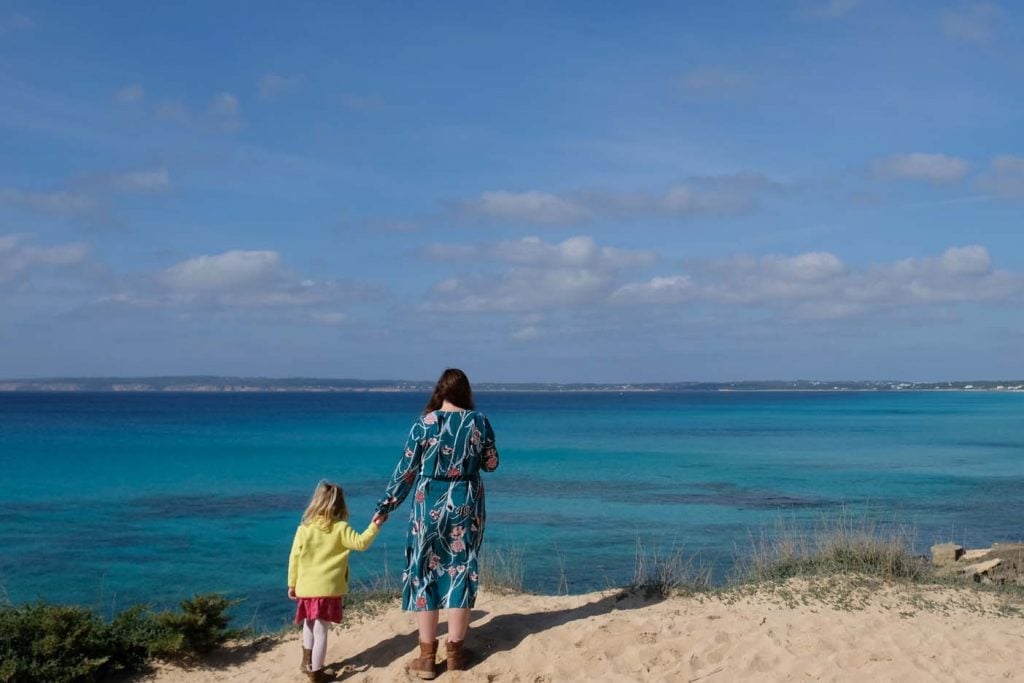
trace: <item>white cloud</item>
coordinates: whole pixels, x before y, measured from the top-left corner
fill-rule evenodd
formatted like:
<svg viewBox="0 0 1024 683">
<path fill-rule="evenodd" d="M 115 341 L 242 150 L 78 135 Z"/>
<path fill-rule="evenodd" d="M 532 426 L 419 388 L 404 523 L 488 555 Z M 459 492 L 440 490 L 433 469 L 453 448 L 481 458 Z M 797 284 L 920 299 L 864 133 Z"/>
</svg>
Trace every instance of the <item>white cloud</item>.
<svg viewBox="0 0 1024 683">
<path fill-rule="evenodd" d="M 978 187 L 985 192 L 1002 199 L 1013 200 L 1024 200 L 1024 157 L 1008 155 L 1004 155 L 993 158 L 988 170 L 978 178 Z"/>
<path fill-rule="evenodd" d="M 617 303 L 650 304 L 669 304 L 689 302 L 706 302 L 720 305 L 763 306 L 778 308 L 798 317 L 815 318 L 841 318 L 903 306 L 925 306 L 973 302 L 1005 302 L 1024 293 L 1024 276 L 993 269 L 990 255 L 984 247 L 971 245 L 951 248 L 936 257 L 913 258 L 856 269 L 848 267 L 835 254 L 820 252 L 788 256 L 738 257 L 716 261 L 694 262 L 686 275 L 653 278 L 649 281 L 625 284 L 613 293 L 611 300 Z"/>
<path fill-rule="evenodd" d="M 380 233 L 391 233 L 396 234 L 417 232 L 422 228 L 417 221 L 408 219 L 371 219 L 358 225 L 363 229 Z"/>
<path fill-rule="evenodd" d="M 706 97 L 728 97 L 736 94 L 744 89 L 748 83 L 748 78 L 746 74 L 735 70 L 719 67 L 706 66 L 693 69 L 684 74 L 681 81 L 684 92 L 691 95 Z"/>
<path fill-rule="evenodd" d="M 786 190 L 785 184 L 759 173 L 742 173 L 692 177 L 657 193 L 607 191 L 603 190 L 580 192 L 562 196 L 540 191 L 518 192 L 498 191 L 486 192 L 476 199 L 460 204 L 457 211 L 462 218 L 488 219 L 535 225 L 566 225 L 599 218 L 627 218 L 654 215 L 683 217 L 702 215 L 726 215 L 744 213 L 757 208 L 765 196 Z"/>
<path fill-rule="evenodd" d="M 539 338 L 541 335 L 540 329 L 535 325 L 528 325 L 519 329 L 512 334 L 512 338 L 517 341 L 525 342 L 529 341 L 533 341 Z"/>
<path fill-rule="evenodd" d="M 89 247 L 80 243 L 70 243 L 47 247 L 39 247 L 27 244 L 23 236 L 12 234 L 0 235 L 0 287 L 27 280 L 39 272 L 81 265 L 88 259 Z"/>
<path fill-rule="evenodd" d="M 259 97 L 264 100 L 272 100 L 301 88 L 305 80 L 303 76 L 299 75 L 285 75 L 277 73 L 269 73 L 264 75 L 260 78 L 258 83 Z"/>
<path fill-rule="evenodd" d="M 144 100 L 145 96 L 145 90 L 142 84 L 137 83 L 133 83 L 124 86 L 115 92 L 114 97 L 115 102 L 122 105 L 127 105 L 136 104 Z"/>
<path fill-rule="evenodd" d="M 342 326 L 350 320 L 347 314 L 339 312 L 316 312 L 309 315 L 309 319 L 322 325 L 333 326 Z"/>
<path fill-rule="evenodd" d="M 934 153 L 922 153 L 918 152 L 894 155 L 875 161 L 871 167 L 874 176 L 883 179 L 898 179 L 915 180 L 938 184 L 947 184 L 961 180 L 969 170 L 968 162 L 960 158 Z"/>
<path fill-rule="evenodd" d="M 538 237 L 531 236 L 520 239 L 480 245 L 456 244 L 434 244 L 426 247 L 422 253 L 436 260 L 484 260 L 542 267 L 565 268 L 591 268 L 603 270 L 612 270 L 653 263 L 657 260 L 657 253 L 646 250 L 626 250 L 599 245 L 589 236 L 575 236 L 556 243 L 546 242 Z"/>
<path fill-rule="evenodd" d="M 575 236 L 556 244 L 547 243 L 536 237 L 528 237 L 518 240 L 498 243 L 493 250 L 495 258 L 512 263 L 549 267 L 588 268 L 603 270 L 615 270 L 654 262 L 658 255 L 653 251 L 626 250 L 605 246 L 599 246 L 590 236 Z"/>
<path fill-rule="evenodd" d="M 15 13 L 4 17 L 0 17 L 0 36 L 18 31 L 28 30 L 34 28 L 35 23 L 31 18 L 23 14 Z"/>
<path fill-rule="evenodd" d="M 642 303 L 675 303 L 685 301 L 694 297 L 695 293 L 690 277 L 685 275 L 678 276 L 655 277 L 645 282 L 636 282 L 623 285 L 612 294 L 611 300 L 616 302 L 629 303 L 637 302 Z"/>
<path fill-rule="evenodd" d="M 862 4 L 862 0 L 821 0 L 814 2 L 805 2 L 796 12 L 797 16 L 810 18 L 830 20 L 840 18 L 848 14 Z"/>
<path fill-rule="evenodd" d="M 347 314 L 337 310 L 338 306 L 358 299 L 370 300 L 378 294 L 369 288 L 353 284 L 346 285 L 335 280 L 320 280 L 300 277 L 289 269 L 278 252 L 270 250 L 231 250 L 216 254 L 202 255 L 187 259 L 155 273 L 123 282 L 121 286 L 103 299 L 104 303 L 142 309 L 171 309 L 186 312 L 277 310 L 301 321 L 333 326 L 343 325 L 348 319 Z"/>
<path fill-rule="evenodd" d="M 482 245 L 452 243 L 429 247 L 421 253 L 433 259 L 459 263 L 465 272 L 440 280 L 433 287 L 420 310 L 470 313 L 525 314 L 553 311 L 600 312 L 610 306 L 712 306 L 721 311 L 744 308 L 792 319 L 839 319 L 902 309 L 929 311 L 964 303 L 1010 303 L 1024 298 L 1024 276 L 995 268 L 988 250 L 979 245 L 955 246 L 937 255 L 854 267 L 828 251 L 784 255 L 745 256 L 689 262 L 683 271 L 630 282 L 624 279 L 629 270 L 646 267 L 658 261 L 654 252 L 618 249 L 597 244 L 591 237 L 581 236 L 554 243 L 534 237 Z M 511 337 L 525 342 L 542 332 L 537 318 L 522 320 Z"/>
<path fill-rule="evenodd" d="M 343 92 L 339 97 L 342 107 L 351 111 L 360 112 L 366 112 L 378 110 L 384 107 L 384 102 L 379 96 L 354 93 L 350 92 Z"/>
<path fill-rule="evenodd" d="M 556 243 L 548 243 L 536 237 L 485 245 L 435 245 L 424 250 L 424 254 L 435 259 L 464 261 L 469 266 L 484 263 L 503 263 L 509 266 L 506 270 L 480 275 L 471 275 L 445 279 L 435 284 L 427 301 L 421 306 L 424 310 L 525 312 L 582 305 L 599 301 L 609 294 L 621 270 L 655 262 L 658 256 L 652 251 L 626 250 L 598 245 L 590 236 L 578 236 Z"/>
<path fill-rule="evenodd" d="M 0 203 L 41 213 L 53 214 L 102 223 L 111 221 L 110 210 L 111 195 L 159 192 L 170 187 L 170 177 L 167 169 L 150 169 L 107 174 L 91 174 L 68 180 L 64 188 L 52 190 L 35 190 L 11 187 L 0 187 Z"/>
<path fill-rule="evenodd" d="M 66 190 L 46 191 L 35 191 L 9 187 L 0 187 L 0 202 L 13 206 L 49 213 L 62 214 L 66 215 L 87 213 L 99 208 L 99 202 L 94 198 L 86 194 Z"/>
<path fill-rule="evenodd" d="M 256 285 L 269 284 L 282 278 L 282 267 L 279 253 L 272 251 L 250 251 L 234 250 L 219 254 L 199 256 L 179 263 L 163 271 L 159 278 L 172 289 L 180 291 L 228 291 Z"/>
<path fill-rule="evenodd" d="M 1002 12 L 997 4 L 990 2 L 974 2 L 962 6 L 958 9 L 945 9 L 941 15 L 941 20 L 944 31 L 950 37 L 968 42 L 980 44 L 987 44 L 994 39 Z"/>
<path fill-rule="evenodd" d="M 129 171 L 105 176 L 103 185 L 113 191 L 126 193 L 149 192 L 156 192 L 168 189 L 170 185 L 170 175 L 166 169 Z"/>
<path fill-rule="evenodd" d="M 479 257 L 484 253 L 484 248 L 479 245 L 453 243 L 437 243 L 428 245 L 422 248 L 419 253 L 428 258 L 439 261 L 468 261 Z"/>
<path fill-rule="evenodd" d="M 658 214 L 671 216 L 724 215 L 745 213 L 757 208 L 765 195 L 785 191 L 784 184 L 758 173 L 737 173 L 714 176 L 693 177 L 658 194 L 639 194 L 612 193 L 591 196 L 595 207 L 600 207 L 603 212 L 625 216 Z"/>
<path fill-rule="evenodd" d="M 155 108 L 154 112 L 157 118 L 184 125 L 191 123 L 192 118 L 190 110 L 182 101 L 175 99 L 161 101 Z"/>
<path fill-rule="evenodd" d="M 208 117 L 214 127 L 227 132 L 234 132 L 241 128 L 241 108 L 238 98 L 230 92 L 220 92 L 213 97 L 208 108 Z"/>
<path fill-rule="evenodd" d="M 230 92 L 224 91 L 215 94 L 204 108 L 195 112 L 180 99 L 169 99 L 161 101 L 153 110 L 157 118 L 184 126 L 230 133 L 239 131 L 243 124 L 240 101 L 237 96 Z"/>
<path fill-rule="evenodd" d="M 500 190 L 483 193 L 479 198 L 462 204 L 461 211 L 464 215 L 494 220 L 535 224 L 572 224 L 587 218 L 589 212 L 583 207 L 553 194 L 537 191 L 514 192 Z"/>
</svg>

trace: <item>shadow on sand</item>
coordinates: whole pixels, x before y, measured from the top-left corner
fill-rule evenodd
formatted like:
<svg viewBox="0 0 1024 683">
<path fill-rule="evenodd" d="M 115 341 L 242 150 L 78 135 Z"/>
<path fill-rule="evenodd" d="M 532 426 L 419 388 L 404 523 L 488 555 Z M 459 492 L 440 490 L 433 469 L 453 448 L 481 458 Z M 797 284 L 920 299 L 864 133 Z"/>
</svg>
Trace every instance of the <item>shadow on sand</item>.
<svg viewBox="0 0 1024 683">
<path fill-rule="evenodd" d="M 479 626 L 472 626 L 472 622 L 477 622 L 489 613 L 474 609 L 467 645 L 472 656 L 469 665 L 470 669 L 495 654 L 515 649 L 525 638 L 572 622 L 610 613 L 617 610 L 628 610 L 642 608 L 661 602 L 664 598 L 661 594 L 621 590 L 607 594 L 596 600 L 576 607 L 542 612 L 502 614 Z M 342 662 L 330 664 L 344 673 L 341 678 L 376 667 L 387 667 L 397 659 L 411 657 L 416 647 L 417 637 L 414 629 L 396 635 Z M 440 673 L 445 671 L 443 641 L 439 649 Z M 438 636 L 443 636 L 443 625 Z"/>
</svg>

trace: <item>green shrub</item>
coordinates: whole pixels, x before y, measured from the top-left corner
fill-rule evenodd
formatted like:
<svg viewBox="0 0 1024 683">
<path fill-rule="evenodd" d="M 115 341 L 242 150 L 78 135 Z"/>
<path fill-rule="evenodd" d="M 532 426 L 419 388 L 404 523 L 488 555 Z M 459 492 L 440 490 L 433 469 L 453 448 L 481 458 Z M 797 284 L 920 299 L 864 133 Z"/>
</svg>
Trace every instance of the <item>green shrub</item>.
<svg viewBox="0 0 1024 683">
<path fill-rule="evenodd" d="M 7 607 L 0 609 L 0 679 L 5 683 L 28 683 L 38 681 L 53 683 L 99 681 L 105 676 L 121 669 L 118 648 L 110 640 L 107 625 L 91 611 L 79 607 L 55 606 L 38 603 L 15 608 Z"/>
<path fill-rule="evenodd" d="M 122 612 L 108 623 L 90 610 L 79 607 L 46 604 L 42 602 L 18 606 L 0 606 L 0 683 L 87 683 L 103 680 L 116 673 L 145 671 L 151 658 L 191 658 L 207 654 L 238 633 L 228 629 L 230 618 L 226 613 L 232 602 L 218 595 L 201 595 L 181 602 L 181 611 L 155 613 L 144 606 L 136 606 Z"/>
<path fill-rule="evenodd" d="M 152 655 L 164 658 L 191 658 L 207 654 L 223 644 L 228 640 L 239 635 L 238 631 L 228 630 L 230 616 L 225 612 L 233 603 L 222 596 L 214 594 L 207 594 L 193 597 L 180 603 L 181 612 L 165 612 L 155 615 L 156 635 L 152 642 Z"/>
<path fill-rule="evenodd" d="M 153 644 L 160 635 L 161 631 L 148 607 L 144 605 L 137 605 L 118 614 L 109 624 L 110 642 L 115 645 L 125 669 L 129 671 L 141 671 L 147 668 L 148 662 L 153 655 Z"/>
</svg>

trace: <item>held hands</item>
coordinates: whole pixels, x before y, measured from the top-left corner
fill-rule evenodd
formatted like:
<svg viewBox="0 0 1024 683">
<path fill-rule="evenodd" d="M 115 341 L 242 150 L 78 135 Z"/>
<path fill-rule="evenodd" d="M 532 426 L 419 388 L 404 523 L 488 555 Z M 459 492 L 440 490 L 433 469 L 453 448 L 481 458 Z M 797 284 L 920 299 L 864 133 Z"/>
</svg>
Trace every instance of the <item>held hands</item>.
<svg viewBox="0 0 1024 683">
<path fill-rule="evenodd" d="M 379 528 L 386 522 L 388 518 L 388 514 L 377 512 L 379 513 L 375 513 L 371 521 L 374 524 Z"/>
</svg>

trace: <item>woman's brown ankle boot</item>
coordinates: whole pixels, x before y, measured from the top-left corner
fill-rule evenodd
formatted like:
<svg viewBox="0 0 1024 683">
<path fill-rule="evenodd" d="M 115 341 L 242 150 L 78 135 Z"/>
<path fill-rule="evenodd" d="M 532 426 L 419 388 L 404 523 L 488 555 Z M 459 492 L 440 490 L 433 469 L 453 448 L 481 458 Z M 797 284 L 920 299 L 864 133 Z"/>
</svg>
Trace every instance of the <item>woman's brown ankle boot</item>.
<svg viewBox="0 0 1024 683">
<path fill-rule="evenodd" d="M 436 639 L 431 643 L 419 642 L 420 651 L 419 656 L 412 659 L 407 666 L 408 671 L 422 679 L 429 680 L 436 678 L 437 674 L 436 656 L 438 648 L 438 642 Z"/>
<path fill-rule="evenodd" d="M 312 653 L 312 650 L 307 648 L 303 647 L 302 651 L 303 653 L 302 657 L 302 661 L 300 665 L 300 672 L 304 674 L 308 674 L 310 670 Z"/>
<path fill-rule="evenodd" d="M 460 671 L 466 669 L 467 659 L 467 654 L 463 647 L 464 641 L 455 642 L 448 640 L 446 643 L 447 671 Z"/>
</svg>

